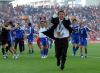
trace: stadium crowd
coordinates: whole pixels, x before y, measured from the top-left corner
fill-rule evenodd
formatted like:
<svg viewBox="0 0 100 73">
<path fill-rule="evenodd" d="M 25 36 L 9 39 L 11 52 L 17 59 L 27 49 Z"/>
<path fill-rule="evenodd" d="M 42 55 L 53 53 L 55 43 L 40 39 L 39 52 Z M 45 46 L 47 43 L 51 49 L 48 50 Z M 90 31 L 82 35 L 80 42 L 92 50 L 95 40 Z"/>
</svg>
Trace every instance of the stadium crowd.
<svg viewBox="0 0 100 73">
<path fill-rule="evenodd" d="M 27 18 L 27 16 L 28 16 L 32 24 L 37 24 L 38 20 L 40 16 L 45 16 L 48 21 L 49 21 L 53 14 L 59 10 L 60 9 L 62 9 L 59 7 L 53 7 L 49 8 L 45 7 L 41 7 L 35 8 L 31 6 L 20 6 L 14 7 L 11 5 L 5 5 L 1 8 L 0 9 L 0 23 L 2 23 L 4 21 L 13 21 L 14 23 L 18 22 L 22 24 L 24 24 L 23 21 L 24 23 L 23 19 Z M 79 19 L 83 19 L 85 22 L 84 24 L 90 28 L 96 31 L 97 32 L 96 34 L 92 32 L 91 31 L 90 38 L 92 38 L 94 40 L 100 40 L 100 7 L 98 6 L 99 7 L 94 6 L 91 6 L 87 7 L 72 7 L 74 8 L 68 7 L 63 7 L 61 8 L 63 9 L 67 12 L 69 16 L 75 16 Z"/>
</svg>

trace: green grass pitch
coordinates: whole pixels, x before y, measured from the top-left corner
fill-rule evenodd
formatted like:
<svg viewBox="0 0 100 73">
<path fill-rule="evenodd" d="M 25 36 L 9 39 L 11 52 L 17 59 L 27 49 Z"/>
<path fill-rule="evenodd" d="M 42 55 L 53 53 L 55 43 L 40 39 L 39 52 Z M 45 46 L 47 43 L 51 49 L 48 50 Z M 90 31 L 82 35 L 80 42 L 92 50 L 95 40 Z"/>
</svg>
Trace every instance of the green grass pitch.
<svg viewBox="0 0 100 73">
<path fill-rule="evenodd" d="M 26 51 L 21 54 L 18 60 L 13 60 L 11 53 L 9 57 L 7 60 L 2 59 L 1 48 L 0 51 L 0 73 L 100 73 L 100 44 L 89 44 L 88 47 L 88 57 L 86 60 L 85 58 L 81 59 L 79 55 L 79 50 L 77 55 L 79 56 L 73 57 L 72 54 L 72 49 L 71 45 L 72 46 L 71 44 L 69 48 L 68 51 L 68 55 L 66 63 L 65 68 L 62 72 L 59 67 L 56 66 L 56 61 L 54 51 L 54 45 L 51 50 L 50 48 L 49 50 L 49 55 L 47 59 L 41 59 L 40 56 L 40 51 L 37 46 L 38 45 L 34 45 L 35 52 L 32 55 L 28 54 L 28 49 L 26 45 Z"/>
</svg>

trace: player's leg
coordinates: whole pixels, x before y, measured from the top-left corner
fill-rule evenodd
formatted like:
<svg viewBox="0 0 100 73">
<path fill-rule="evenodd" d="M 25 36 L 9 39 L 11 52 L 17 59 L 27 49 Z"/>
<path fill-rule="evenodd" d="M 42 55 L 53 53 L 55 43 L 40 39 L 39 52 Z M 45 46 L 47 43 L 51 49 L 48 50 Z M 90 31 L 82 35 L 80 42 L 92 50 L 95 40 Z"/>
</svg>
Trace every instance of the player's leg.
<svg viewBox="0 0 100 73">
<path fill-rule="evenodd" d="M 34 52 L 33 47 L 33 39 L 31 38 L 29 38 L 28 41 L 29 53 L 30 54 L 32 54 Z"/>
<path fill-rule="evenodd" d="M 75 48 L 76 50 L 75 45 L 73 42 L 73 54 L 75 57 L 76 53 L 75 55 Z"/>
<path fill-rule="evenodd" d="M 46 37 L 44 40 L 44 54 L 46 59 L 48 55 L 48 47 L 49 49 L 48 39 Z"/>
<path fill-rule="evenodd" d="M 21 45 L 22 43 L 22 52 L 25 50 L 24 39 L 23 37 L 21 43 L 22 41 Z"/>
<path fill-rule="evenodd" d="M 41 58 L 45 58 L 44 47 L 45 49 L 44 43 L 44 39 L 42 38 L 40 38 L 40 48 L 41 54 Z"/>
<path fill-rule="evenodd" d="M 17 46 L 19 42 L 19 39 L 17 38 L 15 38 L 15 46 L 14 47 L 16 50 L 17 52 Z"/>
<path fill-rule="evenodd" d="M 17 53 L 15 48 L 13 47 L 15 46 L 11 46 L 10 49 L 12 51 L 13 57 L 14 59 L 18 59 L 18 55 L 19 56 Z"/>
<path fill-rule="evenodd" d="M 88 47 L 84 46 L 84 57 L 87 58 L 87 48 Z"/>
<path fill-rule="evenodd" d="M 2 51 L 3 57 L 5 54 L 5 47 L 6 49 L 5 45 L 2 45 Z"/>
<path fill-rule="evenodd" d="M 49 38 L 48 39 L 49 48 L 51 49 L 52 47 L 53 40 Z"/>
<path fill-rule="evenodd" d="M 75 49 L 76 53 L 79 48 L 79 44 L 76 44 L 76 51 Z"/>
<path fill-rule="evenodd" d="M 8 57 L 6 54 L 6 46 L 7 48 L 6 44 L 4 45 L 2 45 L 2 49 L 3 59 L 7 59 Z"/>
<path fill-rule="evenodd" d="M 43 58 L 47 58 L 48 54 L 48 41 L 46 37 L 44 38 L 43 36 L 41 44 L 43 47 L 44 54 Z"/>
<path fill-rule="evenodd" d="M 84 43 L 84 41 L 82 37 L 80 40 L 80 45 L 79 43 L 80 47 L 80 54 L 81 58 L 85 57 L 83 55 Z"/>
<path fill-rule="evenodd" d="M 18 59 L 18 55 L 19 56 L 14 48 L 14 46 L 10 46 L 9 49 L 9 50 L 12 54 L 13 55 L 13 59 Z"/>
<path fill-rule="evenodd" d="M 84 40 L 84 44 L 85 54 L 85 58 L 87 58 L 87 39 Z"/>
<path fill-rule="evenodd" d="M 74 43 L 73 46 L 73 53 L 75 57 L 76 55 L 76 53 L 78 49 L 77 45 L 78 47 L 77 43 Z"/>
<path fill-rule="evenodd" d="M 75 56 L 76 54 L 76 53 L 79 47 L 79 37 L 76 37 L 75 40 Z"/>
<path fill-rule="evenodd" d="M 23 51 L 23 41 L 22 43 L 23 39 L 21 37 L 19 40 L 19 50 L 21 54 Z"/>
<path fill-rule="evenodd" d="M 19 58 L 17 56 L 16 49 L 14 47 L 14 42 L 12 42 L 8 41 L 8 47 L 6 49 L 10 51 L 13 55 L 13 58 L 15 59 Z"/>
<path fill-rule="evenodd" d="M 84 47 L 81 41 L 80 48 L 80 55 L 82 59 L 83 57 L 83 51 Z"/>
<path fill-rule="evenodd" d="M 78 36 L 76 39 L 75 49 L 76 47 L 75 51 L 76 53 L 79 47 L 79 41 L 80 43 L 79 38 Z"/>
<path fill-rule="evenodd" d="M 3 57 L 5 60 L 5 49 L 3 44 L 2 46 L 2 51 Z"/>
<path fill-rule="evenodd" d="M 74 50 L 74 56 L 76 56 L 76 54 L 79 48 L 79 44 L 75 43 L 77 44 L 74 44 L 75 49 Z"/>
<path fill-rule="evenodd" d="M 13 51 L 13 55 L 14 53 L 17 57 L 17 52 L 14 46 L 15 41 L 12 41 L 11 44 L 11 50 Z"/>
<path fill-rule="evenodd" d="M 72 37 L 72 41 L 73 47 L 73 54 L 75 57 L 76 53 L 76 38 L 74 37 Z"/>
<path fill-rule="evenodd" d="M 33 49 L 33 44 L 29 42 L 28 41 L 29 53 L 30 54 L 32 54 L 34 52 Z"/>
<path fill-rule="evenodd" d="M 44 46 L 42 45 L 40 45 L 41 49 L 40 48 L 41 54 L 41 58 L 44 58 Z"/>
<path fill-rule="evenodd" d="M 3 58 L 6 59 L 7 59 L 6 50 L 7 45 L 8 47 L 7 40 L 5 40 L 1 39 L 2 50 Z"/>
<path fill-rule="evenodd" d="M 84 49 L 83 45 L 80 45 L 80 52 L 81 58 L 85 57 L 83 55 L 83 49 Z"/>
</svg>

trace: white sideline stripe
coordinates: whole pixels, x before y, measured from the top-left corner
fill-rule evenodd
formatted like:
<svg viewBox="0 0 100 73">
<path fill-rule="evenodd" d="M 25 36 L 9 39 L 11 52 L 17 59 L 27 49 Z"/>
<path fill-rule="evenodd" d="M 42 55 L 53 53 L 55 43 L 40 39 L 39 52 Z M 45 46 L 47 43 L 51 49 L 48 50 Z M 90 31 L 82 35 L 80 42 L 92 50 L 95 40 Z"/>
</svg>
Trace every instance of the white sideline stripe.
<svg viewBox="0 0 100 73">
<path fill-rule="evenodd" d="M 100 59 L 100 57 L 98 56 L 87 56 L 87 58 L 93 58 Z M 75 55 L 78 57 L 79 57 L 79 55 Z"/>
<path fill-rule="evenodd" d="M 100 59 L 100 57 L 96 56 L 89 56 L 87 57 L 94 58 Z"/>
</svg>

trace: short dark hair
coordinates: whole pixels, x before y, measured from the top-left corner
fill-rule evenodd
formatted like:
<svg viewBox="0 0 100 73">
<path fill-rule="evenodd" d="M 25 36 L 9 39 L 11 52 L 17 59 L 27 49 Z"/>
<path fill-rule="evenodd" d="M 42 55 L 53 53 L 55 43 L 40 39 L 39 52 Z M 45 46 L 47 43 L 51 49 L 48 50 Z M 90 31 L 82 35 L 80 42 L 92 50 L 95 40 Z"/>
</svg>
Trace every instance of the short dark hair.
<svg viewBox="0 0 100 73">
<path fill-rule="evenodd" d="M 12 21 L 10 21 L 9 20 L 8 25 L 12 25 L 10 26 L 14 27 L 14 25 Z"/>
<path fill-rule="evenodd" d="M 9 25 L 13 25 L 13 22 L 11 21 L 8 22 Z"/>
<path fill-rule="evenodd" d="M 30 23 L 28 23 L 28 26 L 32 26 L 32 24 Z"/>
<path fill-rule="evenodd" d="M 65 13 L 64 10 L 60 10 L 59 12 L 58 10 L 58 16 L 59 14 L 60 13 Z"/>
</svg>

